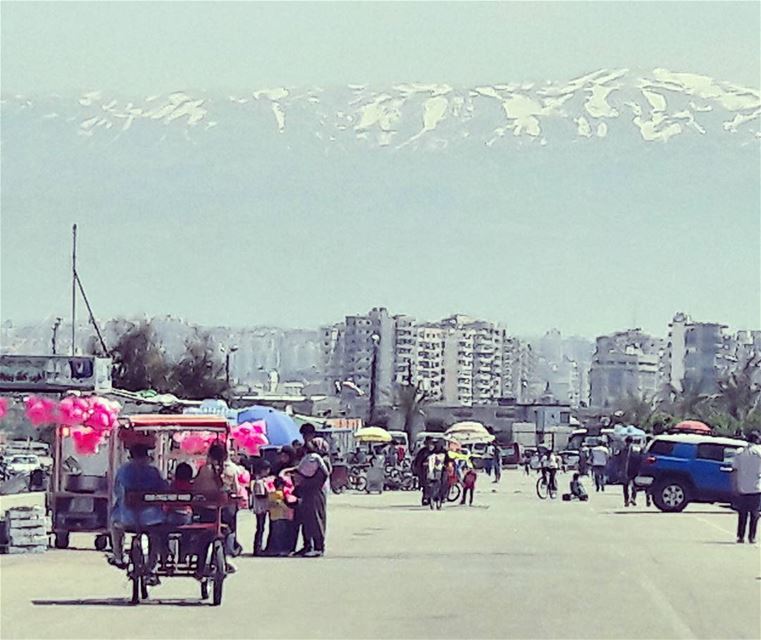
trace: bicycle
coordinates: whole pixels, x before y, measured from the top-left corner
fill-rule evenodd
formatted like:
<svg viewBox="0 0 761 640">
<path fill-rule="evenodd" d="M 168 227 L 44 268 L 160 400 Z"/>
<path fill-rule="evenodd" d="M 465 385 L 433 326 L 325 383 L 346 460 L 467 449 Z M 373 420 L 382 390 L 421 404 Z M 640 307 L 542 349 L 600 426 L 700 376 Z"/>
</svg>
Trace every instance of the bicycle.
<svg viewBox="0 0 761 640">
<path fill-rule="evenodd" d="M 543 475 L 538 478 L 536 485 L 536 492 L 538 497 L 543 500 L 547 498 L 554 499 L 557 497 L 557 487 L 555 483 L 549 483 L 544 475 Z"/>
</svg>

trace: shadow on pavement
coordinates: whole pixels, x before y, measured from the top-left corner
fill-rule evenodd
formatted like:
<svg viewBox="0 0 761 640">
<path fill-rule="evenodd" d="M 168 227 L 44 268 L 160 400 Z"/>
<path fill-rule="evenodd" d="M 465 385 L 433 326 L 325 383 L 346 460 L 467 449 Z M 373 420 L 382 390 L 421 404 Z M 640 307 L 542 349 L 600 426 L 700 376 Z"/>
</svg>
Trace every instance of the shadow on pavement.
<svg viewBox="0 0 761 640">
<path fill-rule="evenodd" d="M 36 606 L 102 606 L 125 607 L 134 607 L 128 598 L 114 598 L 88 599 L 84 599 L 56 600 L 31 600 L 32 604 Z M 152 599 L 141 601 L 140 606 L 153 605 L 169 605 L 182 607 L 187 606 L 211 606 L 210 603 L 198 600 L 177 598 L 171 599 L 163 598 L 165 599 Z"/>
<path fill-rule="evenodd" d="M 355 560 L 364 562 L 368 560 L 391 560 L 406 561 L 404 560 L 418 561 L 425 558 L 440 559 L 446 560 L 452 557 L 449 552 L 418 552 L 374 553 L 363 553 L 360 555 L 338 554 L 327 554 L 319 561 L 324 562 L 332 560 Z M 540 554 L 525 552 L 495 552 L 486 550 L 482 552 L 478 552 L 462 553 L 458 554 L 458 562 L 462 562 L 467 560 L 484 559 L 492 559 L 496 557 L 503 557 L 516 558 L 520 557 L 533 558 Z"/>
<path fill-rule="evenodd" d="M 724 513 L 716 511 L 688 511 L 673 513 L 662 512 L 657 510 L 650 510 L 646 511 L 642 510 L 630 510 L 608 511 L 599 512 L 604 514 L 625 515 L 649 515 L 671 517 L 681 515 L 687 516 L 692 515 L 729 515 Z"/>
</svg>

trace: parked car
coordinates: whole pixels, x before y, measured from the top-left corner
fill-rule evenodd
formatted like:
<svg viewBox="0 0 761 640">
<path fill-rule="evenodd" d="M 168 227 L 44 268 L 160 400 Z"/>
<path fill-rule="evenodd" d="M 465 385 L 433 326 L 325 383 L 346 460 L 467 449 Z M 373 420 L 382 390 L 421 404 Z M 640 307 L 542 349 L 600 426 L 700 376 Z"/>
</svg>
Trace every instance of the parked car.
<svg viewBox="0 0 761 640">
<path fill-rule="evenodd" d="M 731 461 L 738 450 L 746 445 L 743 440 L 705 435 L 680 434 L 658 436 L 649 443 L 643 452 L 642 464 L 635 482 L 637 486 L 648 490 L 655 504 L 662 512 L 681 512 L 690 502 L 707 503 L 729 503 L 732 499 Z"/>
<path fill-rule="evenodd" d="M 564 469 L 569 470 L 573 470 L 578 469 L 579 464 L 580 452 L 576 450 L 565 450 L 558 453 L 561 458 L 563 463 Z"/>
<path fill-rule="evenodd" d="M 9 477 L 29 473 L 42 467 L 38 456 L 31 454 L 18 454 L 10 457 L 6 465 L 6 471 Z"/>
</svg>

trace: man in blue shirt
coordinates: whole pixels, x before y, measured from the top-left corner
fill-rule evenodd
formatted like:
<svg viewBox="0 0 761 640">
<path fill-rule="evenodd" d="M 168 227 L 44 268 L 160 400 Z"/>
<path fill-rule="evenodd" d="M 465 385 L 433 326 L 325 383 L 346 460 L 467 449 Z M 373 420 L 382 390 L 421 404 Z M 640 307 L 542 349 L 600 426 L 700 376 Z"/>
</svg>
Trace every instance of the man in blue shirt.
<svg viewBox="0 0 761 640">
<path fill-rule="evenodd" d="M 159 506 L 135 508 L 126 505 L 126 493 L 133 491 L 152 492 L 166 491 L 167 483 L 157 468 L 151 464 L 148 447 L 142 443 L 130 446 L 130 460 L 119 468 L 114 479 L 114 503 L 111 515 L 111 531 L 113 550 L 113 556 L 109 562 L 123 569 L 126 565 L 123 547 L 125 530 L 152 527 L 163 523 L 165 514 Z M 151 536 L 149 567 L 154 568 L 158 559 L 159 545 Z"/>
</svg>

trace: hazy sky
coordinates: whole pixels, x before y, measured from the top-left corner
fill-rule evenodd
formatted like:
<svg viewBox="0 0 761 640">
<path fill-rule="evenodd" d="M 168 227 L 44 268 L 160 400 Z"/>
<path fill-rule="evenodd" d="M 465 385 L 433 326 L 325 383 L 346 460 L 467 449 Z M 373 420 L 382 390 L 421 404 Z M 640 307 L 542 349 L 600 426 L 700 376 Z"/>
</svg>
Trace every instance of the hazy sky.
<svg viewBox="0 0 761 640">
<path fill-rule="evenodd" d="M 3 85 L 11 90 L 91 88 L 116 88 L 126 91 L 150 92 L 186 88 L 236 88 L 275 84 L 326 84 L 356 82 L 442 81 L 472 85 L 483 81 L 564 79 L 600 67 L 699 69 L 702 73 L 757 87 L 759 76 L 759 2 L 661 2 L 369 3 L 321 2 L 312 3 L 134 2 L 2 2 Z"/>
<path fill-rule="evenodd" d="M 608 158 L 555 159 L 548 182 L 542 166 L 513 168 L 486 154 L 479 184 L 457 184 L 457 158 L 421 159 L 410 169 L 423 179 L 403 181 L 383 160 L 373 159 L 354 176 L 326 165 L 304 169 L 325 171 L 324 190 L 273 166 L 261 176 L 240 176 L 252 192 L 211 197 L 216 168 L 195 157 L 163 171 L 151 184 L 130 183 L 128 175 L 94 175 L 50 175 L 43 160 L 52 149 L 24 147 L 25 161 L 39 151 L 39 185 L 29 170 L 23 184 L 2 183 L 2 317 L 24 322 L 67 313 L 66 267 L 70 224 L 76 219 L 82 226 L 83 275 L 98 315 L 173 313 L 203 323 L 315 326 L 379 304 L 429 320 L 460 311 L 503 322 L 521 334 L 538 334 L 550 327 L 591 336 L 637 324 L 662 335 L 674 310 L 743 327 L 761 327 L 759 300 L 759 162 L 757 150 L 730 157 L 675 155 L 660 145 L 651 162 L 611 163 Z M 759 2 L 399 3 L 3 2 L 2 11 L 2 93 L 73 94 L 94 88 L 141 96 L 183 89 L 244 91 L 266 86 L 435 81 L 471 86 L 487 82 L 563 80 L 603 67 L 689 71 L 759 88 Z M 302 202 L 290 187 L 303 181 L 312 200 Z M 35 243 L 37 273 L 26 264 L 29 242 Z M 3 147 L 3 173 L 20 159 Z M 508 190 L 489 200 L 505 180 L 515 181 L 514 198 Z M 231 258 L 224 250 L 247 243 L 250 249 Z M 358 193 L 359 174 L 371 184 L 366 193 Z M 171 236 L 183 249 L 174 252 L 165 240 Z M 194 259 L 210 250 L 207 264 Z"/>
</svg>

